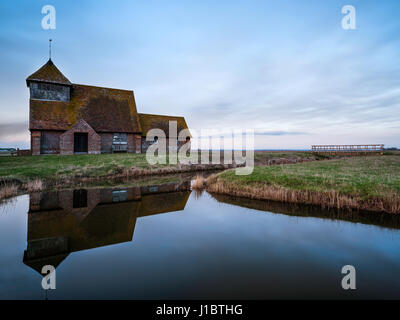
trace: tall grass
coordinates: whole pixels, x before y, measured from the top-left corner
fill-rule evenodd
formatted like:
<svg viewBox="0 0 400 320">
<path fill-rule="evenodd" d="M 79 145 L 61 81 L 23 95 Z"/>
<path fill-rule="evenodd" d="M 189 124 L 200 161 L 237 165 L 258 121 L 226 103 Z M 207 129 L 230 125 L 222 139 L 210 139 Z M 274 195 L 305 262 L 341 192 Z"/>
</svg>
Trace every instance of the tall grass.
<svg viewBox="0 0 400 320">
<path fill-rule="evenodd" d="M 14 184 L 12 184 L 6 183 L 0 187 L 0 200 L 1 200 L 13 197 L 17 195 L 18 193 L 18 186 Z"/>
<path fill-rule="evenodd" d="M 197 190 L 203 190 L 205 187 L 206 180 L 203 176 L 197 175 L 192 184 L 192 189 Z"/>
<path fill-rule="evenodd" d="M 44 188 L 44 183 L 39 179 L 34 179 L 36 180 L 31 180 L 25 183 L 21 188 L 28 192 L 38 192 L 43 190 Z"/>
<path fill-rule="evenodd" d="M 256 167 L 252 175 L 246 176 L 237 176 L 230 170 L 209 178 L 207 182 L 207 191 L 214 193 L 226 194 L 254 199 L 282 201 L 292 203 L 301 203 L 341 208 L 346 208 L 395 213 L 400 213 L 400 157 L 385 156 L 383 157 L 373 157 L 355 158 L 289 165 Z"/>
<path fill-rule="evenodd" d="M 334 190 L 327 192 L 321 192 L 302 190 L 292 190 L 280 187 L 273 187 L 266 185 L 240 186 L 215 180 L 207 184 L 207 191 L 211 193 L 224 194 L 260 200 L 269 200 L 293 203 L 297 203 L 317 205 L 324 207 L 335 207 L 341 209 L 354 209 L 385 212 L 400 214 L 400 197 L 397 195 L 390 195 L 380 198 L 362 199 L 362 198 L 345 194 L 341 194 Z"/>
</svg>

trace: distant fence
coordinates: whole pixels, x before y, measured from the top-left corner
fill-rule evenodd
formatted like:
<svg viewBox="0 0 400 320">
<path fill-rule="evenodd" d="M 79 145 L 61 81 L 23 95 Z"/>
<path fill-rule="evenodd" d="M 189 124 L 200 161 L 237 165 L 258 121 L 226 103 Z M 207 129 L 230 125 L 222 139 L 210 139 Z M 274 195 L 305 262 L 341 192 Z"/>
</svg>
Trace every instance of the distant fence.
<svg viewBox="0 0 400 320">
<path fill-rule="evenodd" d="M 25 150 L 17 149 L 17 156 L 31 156 L 32 154 L 30 149 Z"/>
<path fill-rule="evenodd" d="M 373 144 L 369 145 L 312 145 L 312 152 L 321 154 L 340 155 L 358 155 L 379 154 L 383 155 L 384 148 L 384 144 Z"/>
<path fill-rule="evenodd" d="M 19 149 L 4 149 L 0 150 L 0 156 L 31 156 L 32 154 L 30 149 L 25 150 Z"/>
</svg>

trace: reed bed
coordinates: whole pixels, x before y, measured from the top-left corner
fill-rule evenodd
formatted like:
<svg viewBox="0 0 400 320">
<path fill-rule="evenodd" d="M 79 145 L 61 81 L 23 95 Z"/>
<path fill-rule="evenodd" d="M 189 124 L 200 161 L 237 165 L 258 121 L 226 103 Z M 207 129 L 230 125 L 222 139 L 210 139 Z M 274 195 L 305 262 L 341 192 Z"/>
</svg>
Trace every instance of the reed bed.
<svg viewBox="0 0 400 320">
<path fill-rule="evenodd" d="M 319 162 L 263 167 L 256 167 L 252 175 L 246 176 L 236 176 L 232 170 L 210 177 L 207 181 L 207 191 L 218 194 L 226 194 L 246 198 L 318 205 L 325 207 L 334 207 L 342 209 L 353 209 L 384 212 L 398 214 L 400 213 L 400 157 L 383 156 L 385 157 L 372 157 L 352 158 Z"/>
<path fill-rule="evenodd" d="M 31 192 L 39 192 L 43 190 L 44 190 L 44 184 L 42 180 L 38 179 L 33 179 L 35 180 L 31 180 L 22 185 L 22 189 L 30 193 Z"/>
<path fill-rule="evenodd" d="M 14 184 L 10 184 L 6 183 L 0 187 L 0 200 L 1 200 L 13 197 L 17 195 L 18 193 L 18 186 Z"/>
<path fill-rule="evenodd" d="M 192 184 L 192 189 L 197 190 L 204 190 L 206 185 L 206 180 L 203 176 L 197 175 Z"/>
</svg>

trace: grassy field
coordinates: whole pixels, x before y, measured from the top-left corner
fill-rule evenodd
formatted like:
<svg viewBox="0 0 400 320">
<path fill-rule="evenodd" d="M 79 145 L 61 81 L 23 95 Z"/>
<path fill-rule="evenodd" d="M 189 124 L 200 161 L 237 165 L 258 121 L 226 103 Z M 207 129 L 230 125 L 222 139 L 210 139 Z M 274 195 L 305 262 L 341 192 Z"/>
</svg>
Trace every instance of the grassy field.
<svg viewBox="0 0 400 320">
<path fill-rule="evenodd" d="M 342 208 L 350 208 L 400 213 L 400 155 L 392 155 L 348 158 L 325 161 L 308 162 L 299 164 L 271 166 L 260 166 L 255 168 L 253 174 L 246 176 L 238 176 L 231 170 L 216 175 L 207 182 L 207 189 L 211 192 L 254 198 L 299 203 L 317 204 Z"/>
<path fill-rule="evenodd" d="M 400 153 L 389 153 L 385 156 L 371 157 L 360 157 L 322 161 L 328 158 L 323 156 L 316 156 L 309 152 L 265 152 L 255 152 L 255 168 L 253 174 L 246 176 L 236 176 L 233 171 L 226 171 L 209 180 L 206 188 L 212 192 L 261 199 L 277 200 L 288 202 L 319 204 L 340 207 L 359 208 L 392 212 L 400 212 Z M 12 196 L 17 192 L 39 191 L 54 186 L 59 187 L 81 183 L 108 181 L 114 178 L 145 176 L 149 174 L 171 174 L 207 169 L 203 166 L 187 166 L 183 169 L 178 165 L 149 165 L 144 154 L 103 154 L 101 155 L 90 155 L 19 157 L 0 157 L 0 199 Z M 18 188 L 14 187 L 17 182 Z M 284 164 L 302 162 L 295 164 Z"/>
<path fill-rule="evenodd" d="M 145 154 L 102 154 L 100 155 L 80 155 L 62 156 L 58 155 L 27 157 L 0 157 L 0 178 L 13 178 L 25 181 L 35 179 L 40 179 L 45 180 L 69 177 L 97 177 L 117 175 L 133 168 L 146 170 L 149 169 L 157 169 L 171 167 L 169 164 L 152 166 L 147 163 Z M 262 164 L 270 159 L 285 158 L 314 158 L 311 153 L 302 152 L 298 153 L 294 152 L 255 152 L 255 164 Z"/>
<path fill-rule="evenodd" d="M 147 161 L 145 154 L 103 154 L 101 155 L 81 155 L 61 156 L 57 155 L 28 157 L 0 157 L 0 200 L 14 196 L 21 193 L 41 191 L 55 187 L 60 188 L 93 181 L 100 181 L 107 182 L 115 178 L 141 176 L 159 173 L 159 174 L 172 173 L 178 169 L 168 164 L 151 166 Z"/>
<path fill-rule="evenodd" d="M 320 160 L 331 158 L 326 156 L 313 154 L 312 152 L 300 151 L 256 151 L 254 155 L 254 161 L 256 166 L 272 164 L 279 164 L 279 161 L 286 160 L 307 161 Z"/>
<path fill-rule="evenodd" d="M 100 155 L 81 155 L 61 156 L 57 155 L 29 157 L 0 157 L 0 178 L 15 178 L 23 181 L 29 179 L 53 179 L 70 176 L 104 176 L 120 172 L 125 168 L 129 168 L 133 167 L 147 169 L 150 167 L 146 160 L 145 154 L 104 154 Z"/>
</svg>

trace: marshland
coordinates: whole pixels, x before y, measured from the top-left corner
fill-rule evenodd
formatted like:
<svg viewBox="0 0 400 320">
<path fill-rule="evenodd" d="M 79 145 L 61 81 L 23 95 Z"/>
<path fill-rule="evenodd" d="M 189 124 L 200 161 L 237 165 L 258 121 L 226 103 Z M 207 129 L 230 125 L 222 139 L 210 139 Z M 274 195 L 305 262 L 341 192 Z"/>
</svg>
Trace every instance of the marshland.
<svg viewBox="0 0 400 320">
<path fill-rule="evenodd" d="M 100 184 L 104 181 L 155 176 L 169 176 L 178 174 L 200 172 L 197 179 L 194 179 L 193 189 L 207 189 L 209 193 L 222 194 L 261 200 L 267 200 L 314 205 L 344 209 L 384 212 L 395 214 L 400 213 L 400 152 L 386 152 L 381 156 L 367 156 L 345 157 L 319 155 L 311 152 L 287 151 L 274 152 L 268 151 L 257 151 L 254 155 L 255 168 L 251 175 L 237 175 L 234 169 L 228 170 L 237 165 L 211 164 L 184 165 L 169 163 L 167 156 L 165 164 L 150 165 L 144 154 L 115 154 L 29 157 L 0 157 L 0 199 L 10 198 L 19 194 L 71 187 L 87 183 Z M 205 180 L 201 172 L 213 170 L 222 170 Z M 209 154 L 211 161 L 214 151 Z M 223 152 L 217 154 L 223 156 Z"/>
<path fill-rule="evenodd" d="M 318 206 L 252 199 L 206 192 L 191 192 L 195 188 L 203 188 L 212 178 L 213 172 L 152 176 L 130 179 L 82 182 L 74 187 L 31 192 L 0 203 L 0 247 L 1 283 L 0 298 L 7 299 L 247 299 L 296 299 L 400 298 L 400 215 L 386 214 L 379 212 L 345 211 L 332 207 L 324 209 Z M 341 289 L 341 267 L 347 264 L 355 265 L 358 272 L 357 291 L 349 292 Z M 44 265 L 54 265 L 57 272 L 57 289 L 45 293 L 41 286 L 42 276 L 40 272 Z"/>
<path fill-rule="evenodd" d="M 82 182 L 96 181 L 101 183 L 101 181 L 112 179 L 131 178 L 156 175 L 165 175 L 226 169 L 235 165 L 224 165 L 224 152 L 218 153 L 222 164 L 211 164 L 214 152 L 209 153 L 210 164 L 195 164 L 187 165 L 170 163 L 167 155 L 165 159 L 165 164 L 149 165 L 145 154 L 112 154 L 90 155 L 53 155 L 29 157 L 14 157 L 8 156 L 0 157 L 0 199 L 25 192 L 45 190 L 49 188 L 58 187 L 72 186 Z M 269 165 L 319 160 L 325 158 L 308 152 L 297 152 L 288 151 L 284 152 L 255 152 L 255 165 Z"/>
<path fill-rule="evenodd" d="M 149 167 L 142 155 L 16 157 L 1 159 L 2 197 L 11 199 L 0 201 L 0 264 L 4 266 L 1 298 L 43 299 L 45 295 L 40 285 L 42 278 L 40 271 L 43 265 L 53 264 L 57 270 L 57 289 L 47 295 L 48 299 L 101 299 L 105 298 L 168 299 L 269 298 L 296 299 L 399 298 L 400 280 L 400 215 L 396 214 L 400 185 L 400 156 L 395 153 L 366 157 L 325 157 L 306 152 L 256 152 L 254 172 L 247 176 L 236 176 L 234 169 L 214 170 L 182 170 L 172 165 Z M 356 266 L 368 266 L 357 279 L 361 284 L 355 293 L 350 294 L 340 288 L 341 266 L 351 263 Z"/>
<path fill-rule="evenodd" d="M 213 193 L 224 194 L 261 200 L 268 200 L 316 205 L 324 207 L 336 207 L 342 209 L 353 209 L 384 212 L 396 214 L 400 213 L 400 155 L 394 153 L 381 156 L 353 157 L 323 161 L 302 163 L 289 165 L 257 166 L 251 175 L 244 176 L 236 175 L 234 171 L 230 170 L 215 175 L 206 181 L 207 191 Z"/>
</svg>

